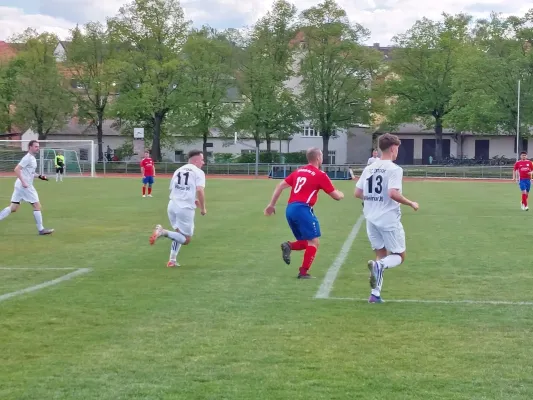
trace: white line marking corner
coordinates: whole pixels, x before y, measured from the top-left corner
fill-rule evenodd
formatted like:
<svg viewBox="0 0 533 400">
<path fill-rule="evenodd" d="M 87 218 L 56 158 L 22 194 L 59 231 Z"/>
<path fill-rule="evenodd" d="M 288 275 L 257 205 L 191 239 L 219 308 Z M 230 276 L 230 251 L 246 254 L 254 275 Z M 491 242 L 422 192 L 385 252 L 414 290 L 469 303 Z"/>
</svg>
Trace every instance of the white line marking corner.
<svg viewBox="0 0 533 400">
<path fill-rule="evenodd" d="M 328 299 L 339 271 L 344 263 L 355 240 L 365 218 L 362 213 L 353 227 L 348 237 L 344 243 L 339 253 L 327 272 L 320 287 L 315 295 L 316 299 Z"/>
<path fill-rule="evenodd" d="M 34 292 L 44 288 L 52 286 L 71 279 L 81 275 L 87 274 L 93 270 L 89 268 L 82 268 L 62 276 L 53 280 L 48 281 L 26 288 L 13 292 L 1 295 L 0 296 L 0 302 L 7 300 L 14 297 L 28 293 Z"/>
</svg>

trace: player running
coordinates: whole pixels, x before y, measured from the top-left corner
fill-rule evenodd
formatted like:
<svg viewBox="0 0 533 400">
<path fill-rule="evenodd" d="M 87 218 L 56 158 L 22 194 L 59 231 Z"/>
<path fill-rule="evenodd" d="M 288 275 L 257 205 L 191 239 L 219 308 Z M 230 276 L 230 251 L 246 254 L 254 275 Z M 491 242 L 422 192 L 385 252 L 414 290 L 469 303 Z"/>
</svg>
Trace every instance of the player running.
<svg viewBox="0 0 533 400">
<path fill-rule="evenodd" d="M 33 208 L 34 217 L 39 235 L 48 235 L 53 233 L 54 229 L 45 229 L 43 225 L 43 220 L 41 211 L 41 207 L 38 194 L 33 185 L 33 181 L 35 177 L 48 181 L 46 176 L 36 174 L 37 162 L 35 156 L 39 151 L 39 142 L 35 140 L 31 140 L 28 145 L 28 152 L 21 160 L 14 170 L 16 174 L 17 178 L 14 185 L 14 189 L 11 200 L 11 204 L 0 212 L 0 220 L 7 218 L 12 212 L 16 212 L 20 206 L 20 202 L 24 201 L 32 204 Z"/>
<path fill-rule="evenodd" d="M 146 197 L 146 190 L 148 185 L 148 197 L 152 197 L 152 186 L 154 182 L 155 174 L 155 165 L 150 155 L 149 151 L 144 151 L 144 157 L 140 163 L 142 175 L 143 176 L 142 181 L 143 185 L 142 190 L 143 197 Z"/>
<path fill-rule="evenodd" d="M 516 180 L 522 193 L 521 209 L 528 212 L 528 195 L 530 191 L 531 187 L 531 182 L 533 170 L 533 162 L 527 159 L 527 152 L 523 151 L 520 154 L 520 159 L 515 163 L 513 171 L 513 180 Z"/>
<path fill-rule="evenodd" d="M 157 225 L 149 241 L 152 246 L 158 238 L 163 236 L 172 240 L 170 258 L 167 267 L 175 267 L 180 265 L 177 262 L 177 256 L 181 246 L 189 244 L 194 232 L 194 226 L 195 208 L 200 207 L 201 211 L 201 215 L 206 215 L 205 198 L 205 187 L 206 181 L 204 171 L 201 169 L 204 164 L 204 159 L 203 152 L 199 150 L 193 150 L 188 153 L 188 163 L 175 171 L 170 183 L 170 200 L 167 209 L 169 220 L 172 227 L 175 231 L 164 230 L 161 225 Z"/>
<path fill-rule="evenodd" d="M 303 261 L 297 279 L 308 279 L 313 277 L 308 273 L 314 260 L 319 244 L 319 239 L 321 235 L 319 222 L 313 211 L 313 207 L 317 200 L 319 190 L 322 190 L 335 200 L 341 200 L 344 196 L 342 192 L 336 190 L 327 174 L 320 170 L 323 159 L 322 151 L 317 148 L 311 148 L 307 150 L 306 156 L 309 164 L 293 172 L 275 188 L 271 201 L 264 211 L 265 215 L 269 216 L 275 213 L 275 206 L 283 190 L 292 187 L 286 210 L 286 219 L 297 241 L 292 242 L 288 241 L 281 244 L 282 257 L 286 264 L 290 264 L 291 250 L 305 250 Z"/>
<path fill-rule="evenodd" d="M 381 292 L 383 281 L 383 273 L 385 269 L 397 267 L 404 261 L 406 248 L 405 241 L 405 233 L 401 221 L 401 215 L 400 204 L 408 205 L 416 211 L 419 207 L 418 203 L 409 200 L 402 195 L 402 189 L 403 169 L 393 162 L 397 158 L 400 141 L 398 137 L 390 134 L 383 134 L 378 141 L 382 156 L 380 160 L 365 168 L 356 185 L 355 197 L 364 200 L 364 213 L 366 220 L 367 233 L 370 243 L 376 254 L 376 261 L 370 260 L 367 265 L 370 271 L 370 285 L 372 289 L 369 299 L 369 303 L 382 303 Z"/>
</svg>

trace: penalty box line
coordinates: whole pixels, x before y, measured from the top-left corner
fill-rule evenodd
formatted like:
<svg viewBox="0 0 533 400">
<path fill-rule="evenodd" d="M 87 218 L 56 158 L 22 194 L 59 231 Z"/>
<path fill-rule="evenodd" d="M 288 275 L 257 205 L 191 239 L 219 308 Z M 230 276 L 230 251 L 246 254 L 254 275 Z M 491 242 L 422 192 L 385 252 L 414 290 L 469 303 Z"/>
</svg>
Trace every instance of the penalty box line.
<svg viewBox="0 0 533 400">
<path fill-rule="evenodd" d="M 48 281 L 32 286 L 6 294 L 0 295 L 0 302 L 10 299 L 14 297 L 33 292 L 37 291 L 41 289 L 56 285 L 63 282 L 70 280 L 74 278 L 88 273 L 93 270 L 89 268 L 81 268 L 52 280 Z"/>
<path fill-rule="evenodd" d="M 348 236 L 336 258 L 329 268 L 324 278 L 322 283 L 314 297 L 317 299 L 328 299 L 339 271 L 348 256 L 350 250 L 357 236 L 365 218 L 363 214 L 361 214 Z"/>
</svg>

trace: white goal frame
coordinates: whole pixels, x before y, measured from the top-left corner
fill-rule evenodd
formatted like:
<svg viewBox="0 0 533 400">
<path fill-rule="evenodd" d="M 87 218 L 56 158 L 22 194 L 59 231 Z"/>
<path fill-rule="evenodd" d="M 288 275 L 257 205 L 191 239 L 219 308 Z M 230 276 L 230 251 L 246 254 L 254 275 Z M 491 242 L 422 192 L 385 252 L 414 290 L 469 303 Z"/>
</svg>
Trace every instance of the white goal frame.
<svg viewBox="0 0 533 400">
<path fill-rule="evenodd" d="M 40 174 L 48 174 L 45 167 L 46 161 L 54 161 L 47 158 L 45 160 L 45 150 L 53 151 L 56 156 L 58 151 L 74 151 L 76 160 L 75 161 L 80 169 L 80 174 L 70 174 L 70 176 L 88 176 L 83 174 L 79 152 L 79 149 L 84 148 L 88 148 L 88 158 L 87 163 L 90 164 L 90 177 L 96 177 L 96 148 L 94 140 L 66 140 L 62 139 L 58 140 L 38 140 L 40 147 L 40 151 L 38 157 L 38 169 Z M 26 139 L 19 139 L 17 140 L 0 140 L 0 149 L 7 148 L 16 148 L 23 152 L 27 151 L 30 140 Z M 52 169 L 55 175 L 55 168 Z M 73 163 L 71 159 L 69 163 Z"/>
</svg>

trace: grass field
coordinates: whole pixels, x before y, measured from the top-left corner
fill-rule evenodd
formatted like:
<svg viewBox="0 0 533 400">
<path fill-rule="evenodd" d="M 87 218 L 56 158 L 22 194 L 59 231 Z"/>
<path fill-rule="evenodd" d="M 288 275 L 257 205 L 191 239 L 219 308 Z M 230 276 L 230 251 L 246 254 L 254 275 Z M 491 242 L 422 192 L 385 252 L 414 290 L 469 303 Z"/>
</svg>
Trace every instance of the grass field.
<svg viewBox="0 0 533 400">
<path fill-rule="evenodd" d="M 513 184 L 457 182 L 406 182 L 403 193 L 421 203 L 419 212 L 403 209 L 408 251 L 406 264 L 385 273 L 382 305 L 365 303 L 369 291 L 366 261 L 372 257 L 363 225 L 342 265 L 328 299 L 313 298 L 361 214 L 361 203 L 351 198 L 354 182 L 336 182 L 348 197 L 339 203 L 322 194 L 316 209 L 323 232 L 321 247 L 311 271 L 318 279 L 295 280 L 302 255 L 293 253 L 293 264 L 288 268 L 280 258 L 280 242 L 291 238 L 284 216 L 286 195 L 282 196 L 276 217 L 268 218 L 261 215 L 276 181 L 207 180 L 207 216 L 196 215 L 196 234 L 190 246 L 181 249 L 178 269 L 165 269 L 171 242 L 162 238 L 152 248 L 147 241 L 154 223 L 168 224 L 166 214 L 168 178 L 157 180 L 153 199 L 140 197 L 140 179 L 86 179 L 36 183 L 43 204 L 44 226 L 57 229 L 53 236 L 38 237 L 29 204 L 0 223 L 0 296 L 61 277 L 80 268 L 92 268 L 89 273 L 0 302 L 0 400 L 103 399 L 189 399 L 304 400 L 529 399 L 533 398 L 533 309 L 530 214 L 520 211 L 520 190 Z M 7 205 L 12 191 L 13 179 L 0 179 L 0 203 Z"/>
</svg>

